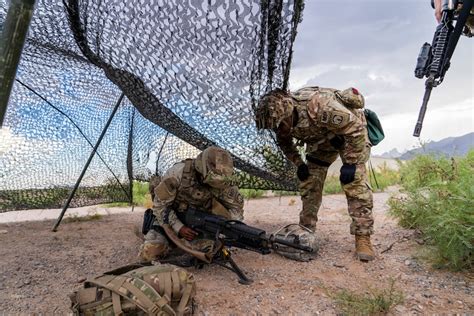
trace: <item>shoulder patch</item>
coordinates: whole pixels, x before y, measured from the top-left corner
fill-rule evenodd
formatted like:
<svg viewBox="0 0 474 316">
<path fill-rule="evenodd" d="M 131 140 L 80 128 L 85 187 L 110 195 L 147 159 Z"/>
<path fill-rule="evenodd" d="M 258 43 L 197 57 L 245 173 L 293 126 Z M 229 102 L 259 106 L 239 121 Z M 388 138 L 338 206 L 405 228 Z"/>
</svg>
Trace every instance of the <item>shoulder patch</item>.
<svg viewBox="0 0 474 316">
<path fill-rule="evenodd" d="M 350 118 L 350 114 L 341 112 L 332 112 L 331 115 L 329 124 L 332 126 L 336 127 L 340 127 L 344 126 L 349 122 Z"/>
<path fill-rule="evenodd" d="M 227 192 L 223 193 L 225 194 L 225 198 L 229 200 L 229 201 L 233 201 L 239 203 L 243 203 L 243 198 L 239 191 L 239 190 L 236 186 L 232 186 L 225 190 Z"/>
<path fill-rule="evenodd" d="M 329 111 L 323 110 L 320 116 L 320 122 L 324 124 L 325 124 L 329 123 L 330 116 L 331 116 Z"/>
</svg>

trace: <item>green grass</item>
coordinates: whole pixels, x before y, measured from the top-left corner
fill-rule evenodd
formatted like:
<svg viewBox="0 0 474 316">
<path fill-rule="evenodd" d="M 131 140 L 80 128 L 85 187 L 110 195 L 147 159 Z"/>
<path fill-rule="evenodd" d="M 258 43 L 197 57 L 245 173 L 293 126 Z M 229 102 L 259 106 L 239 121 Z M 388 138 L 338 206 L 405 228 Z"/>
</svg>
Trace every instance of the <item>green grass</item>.
<svg viewBox="0 0 474 316">
<path fill-rule="evenodd" d="M 250 199 L 261 198 L 266 192 L 266 190 L 250 189 L 240 189 L 239 191 L 244 198 L 245 199 Z"/>
<path fill-rule="evenodd" d="M 343 315 L 385 315 L 395 306 L 403 302 L 404 298 L 403 293 L 395 288 L 395 281 L 392 280 L 389 287 L 385 289 L 370 289 L 365 293 L 358 293 L 344 289 L 335 293 L 330 293 L 330 295 L 334 300 L 338 308 Z"/>
<path fill-rule="evenodd" d="M 148 182 L 133 181 L 133 201 L 134 205 L 144 206 L 151 198 L 149 192 Z"/>
<path fill-rule="evenodd" d="M 343 193 L 343 192 L 340 181 L 339 180 L 339 176 L 328 176 L 325 181 L 323 192 L 323 194 L 336 194 Z"/>
<path fill-rule="evenodd" d="M 474 269 L 474 150 L 470 150 L 466 157 L 454 159 L 438 158 L 431 156 L 419 156 L 401 167 L 400 172 L 401 176 L 402 194 L 391 198 L 389 202 L 391 214 L 395 216 L 402 227 L 419 229 L 425 236 L 432 260 L 436 267 L 443 267 L 455 270 Z"/>
<path fill-rule="evenodd" d="M 387 187 L 395 185 L 400 183 L 400 176 L 398 171 L 391 169 L 385 165 L 374 170 L 375 178 L 372 172 L 368 169 L 369 182 L 374 192 L 379 192 L 384 191 Z M 339 175 L 327 176 L 325 183 L 323 194 L 338 194 L 343 192 L 339 179 Z"/>
</svg>

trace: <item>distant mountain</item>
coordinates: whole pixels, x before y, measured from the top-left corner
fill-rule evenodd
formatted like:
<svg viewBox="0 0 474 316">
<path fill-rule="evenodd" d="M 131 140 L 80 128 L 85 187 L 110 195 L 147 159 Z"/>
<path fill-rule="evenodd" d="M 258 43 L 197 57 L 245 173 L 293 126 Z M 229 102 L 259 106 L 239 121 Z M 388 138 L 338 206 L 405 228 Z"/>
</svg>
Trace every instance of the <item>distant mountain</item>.
<svg viewBox="0 0 474 316">
<path fill-rule="evenodd" d="M 395 148 L 393 148 L 393 149 L 380 155 L 375 156 L 377 157 L 384 158 L 394 158 L 392 159 L 398 158 L 402 156 L 402 153 L 400 152 Z"/>
<path fill-rule="evenodd" d="M 464 156 L 469 150 L 474 148 L 474 132 L 462 136 L 456 137 L 452 137 L 446 138 L 436 142 L 430 142 L 421 147 L 410 150 L 398 157 L 403 160 L 407 160 L 412 158 L 418 154 L 433 154 L 443 156 Z"/>
</svg>

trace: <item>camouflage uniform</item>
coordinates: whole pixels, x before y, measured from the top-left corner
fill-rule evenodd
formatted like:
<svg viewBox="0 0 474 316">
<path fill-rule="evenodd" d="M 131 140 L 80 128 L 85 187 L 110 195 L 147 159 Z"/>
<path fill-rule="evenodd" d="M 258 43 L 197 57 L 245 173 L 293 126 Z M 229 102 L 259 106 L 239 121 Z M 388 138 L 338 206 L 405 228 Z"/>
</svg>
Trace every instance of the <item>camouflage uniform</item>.
<svg viewBox="0 0 474 316">
<path fill-rule="evenodd" d="M 177 234 L 184 225 L 179 218 L 190 206 L 230 219 L 237 220 L 243 220 L 243 205 L 244 201 L 237 187 L 227 184 L 233 172 L 233 164 L 230 155 L 225 151 L 216 147 L 209 147 L 194 159 L 188 159 L 175 165 L 168 170 L 154 189 L 153 212 L 156 217 L 155 225 L 163 225 L 166 211 L 169 207 L 168 223 Z M 145 241 L 140 250 L 140 256 L 143 261 L 151 261 L 159 257 L 166 256 L 169 246 L 167 238 L 160 232 L 152 229 L 145 236 Z"/>
<path fill-rule="evenodd" d="M 341 170 L 341 184 L 347 198 L 349 215 L 353 218 L 350 228 L 351 234 L 360 235 L 369 235 L 373 233 L 373 223 L 372 210 L 373 204 L 371 188 L 368 183 L 367 172 L 365 164 L 370 156 L 370 144 L 367 133 L 365 116 L 362 109 L 363 105 L 363 97 L 353 88 L 342 91 L 332 89 L 316 87 L 307 87 L 287 95 L 287 100 L 291 105 L 289 110 L 283 110 L 291 113 L 286 120 L 281 120 L 274 129 L 276 133 L 278 144 L 288 158 L 297 166 L 302 166 L 304 163 L 293 140 L 299 141 L 299 145 L 306 144 L 306 157 L 309 174 L 308 178 L 300 183 L 300 190 L 303 204 L 303 208 L 300 214 L 300 224 L 315 230 L 318 210 L 321 206 L 323 187 L 329 166 L 340 156 L 343 163 Z M 257 112 L 257 120 L 263 115 Z"/>
</svg>

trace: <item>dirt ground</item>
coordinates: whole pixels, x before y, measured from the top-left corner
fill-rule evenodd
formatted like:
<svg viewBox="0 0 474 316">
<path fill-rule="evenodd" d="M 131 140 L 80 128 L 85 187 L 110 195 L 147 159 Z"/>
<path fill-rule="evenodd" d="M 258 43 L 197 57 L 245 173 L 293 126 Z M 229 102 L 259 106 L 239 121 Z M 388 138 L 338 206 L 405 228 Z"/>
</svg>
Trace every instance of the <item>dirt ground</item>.
<svg viewBox="0 0 474 316">
<path fill-rule="evenodd" d="M 273 254 L 265 256 L 244 250 L 234 250 L 234 259 L 255 282 L 248 286 L 239 284 L 233 273 L 219 266 L 207 266 L 202 269 L 189 268 L 196 276 L 198 288 L 197 297 L 199 315 L 295 314 L 302 315 L 333 315 L 339 313 L 329 293 L 344 289 L 363 293 L 371 289 L 388 287 L 391 278 L 396 280 L 395 286 L 404 292 L 405 302 L 393 309 L 393 314 L 474 314 L 474 295 L 473 275 L 436 270 L 427 263 L 416 257 L 419 247 L 413 231 L 401 229 L 387 214 L 388 193 L 379 193 L 374 195 L 376 232 L 372 239 L 379 256 L 373 263 L 362 263 L 355 260 L 353 236 L 349 235 L 350 218 L 347 214 L 345 198 L 341 195 L 324 196 L 317 233 L 321 240 L 321 249 L 317 259 L 307 263 L 294 262 Z M 97 221 L 69 223 L 63 223 L 55 234 L 50 231 L 53 221 L 0 224 L 0 315 L 24 313 L 65 314 L 69 312 L 68 294 L 79 288 L 84 279 L 135 261 L 140 240 L 135 233 L 141 223 L 142 209 L 136 207 L 134 213 L 106 216 Z M 247 223 L 272 231 L 285 224 L 297 222 L 300 202 L 298 197 L 275 197 L 247 201 L 245 206 Z M 391 250 L 381 253 L 392 244 Z"/>
</svg>

